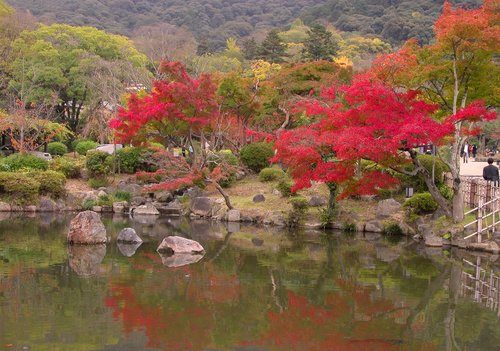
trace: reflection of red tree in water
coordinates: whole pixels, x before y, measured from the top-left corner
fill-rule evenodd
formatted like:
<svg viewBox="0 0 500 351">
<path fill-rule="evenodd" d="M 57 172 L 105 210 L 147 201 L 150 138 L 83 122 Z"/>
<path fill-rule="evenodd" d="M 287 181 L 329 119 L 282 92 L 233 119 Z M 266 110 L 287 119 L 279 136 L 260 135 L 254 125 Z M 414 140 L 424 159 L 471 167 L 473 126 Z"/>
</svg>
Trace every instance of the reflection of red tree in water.
<svg viewBox="0 0 500 351">
<path fill-rule="evenodd" d="M 397 323 L 397 319 L 400 315 L 399 310 L 388 300 L 375 300 L 370 297 L 373 288 L 344 285 L 344 291 L 330 294 L 324 300 L 325 306 L 312 305 L 307 299 L 292 292 L 288 291 L 288 308 L 282 313 L 272 311 L 268 312 L 269 328 L 266 334 L 257 341 L 243 342 L 245 346 L 259 346 L 269 350 L 307 350 L 311 351 L 320 350 L 338 351 L 365 350 L 375 351 L 426 350 L 436 350 L 433 345 L 421 345 L 417 347 L 405 345 L 401 337 L 401 328 Z"/>
<path fill-rule="evenodd" d="M 211 331 L 214 325 L 208 307 L 192 304 L 185 304 L 181 306 L 171 306 L 168 302 L 160 305 L 154 304 L 149 305 L 139 302 L 136 298 L 132 288 L 118 285 L 111 288 L 112 296 L 107 298 L 105 302 L 107 306 L 113 309 L 113 316 L 122 320 L 125 334 L 128 334 L 134 330 L 143 329 L 148 339 L 148 347 L 163 348 L 167 350 L 200 350 L 211 344 Z"/>
</svg>

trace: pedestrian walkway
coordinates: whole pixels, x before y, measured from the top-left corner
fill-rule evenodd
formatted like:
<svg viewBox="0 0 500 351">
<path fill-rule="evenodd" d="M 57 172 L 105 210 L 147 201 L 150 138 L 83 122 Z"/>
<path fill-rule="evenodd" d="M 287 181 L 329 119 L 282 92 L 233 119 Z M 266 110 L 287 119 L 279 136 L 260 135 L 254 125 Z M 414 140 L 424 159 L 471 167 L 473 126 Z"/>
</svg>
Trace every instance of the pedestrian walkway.
<svg viewBox="0 0 500 351">
<path fill-rule="evenodd" d="M 460 169 L 460 175 L 465 176 L 478 177 L 482 177 L 483 172 L 483 168 L 489 164 L 486 162 L 477 162 L 470 160 L 468 161 L 470 162 L 466 163 L 461 162 Z"/>
</svg>

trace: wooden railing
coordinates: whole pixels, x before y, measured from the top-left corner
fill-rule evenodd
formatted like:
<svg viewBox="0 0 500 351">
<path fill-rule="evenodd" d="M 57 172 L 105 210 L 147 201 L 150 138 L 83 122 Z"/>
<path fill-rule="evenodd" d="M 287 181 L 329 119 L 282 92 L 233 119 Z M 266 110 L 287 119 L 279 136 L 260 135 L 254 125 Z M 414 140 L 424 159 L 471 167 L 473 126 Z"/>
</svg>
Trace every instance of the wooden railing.
<svg viewBox="0 0 500 351">
<path fill-rule="evenodd" d="M 487 307 L 496 312 L 498 317 L 500 317 L 500 277 L 494 273 L 491 269 L 487 271 L 481 267 L 481 257 L 476 257 L 476 263 L 473 263 L 463 258 L 464 265 L 472 266 L 474 273 L 469 273 L 462 269 L 461 278 L 461 295 L 465 297 L 469 297 Z"/>
<path fill-rule="evenodd" d="M 475 208 L 465 213 L 465 215 L 475 213 L 475 220 L 465 225 L 464 228 L 466 230 L 470 227 L 474 228 L 474 232 L 463 239 L 468 239 L 472 237 L 477 235 L 477 242 L 481 244 L 483 234 L 489 231 L 493 232 L 500 223 L 500 197 L 497 197 L 483 204 L 480 198 L 478 207 Z"/>
<path fill-rule="evenodd" d="M 464 197 L 464 206 L 471 208 L 478 207 L 481 200 L 483 204 L 484 204 L 500 196 L 500 186 L 495 186 L 493 182 L 484 180 L 482 177 L 477 177 L 463 176 L 459 179 L 461 180 L 463 199 Z M 452 183 L 452 179 L 450 176 L 446 176 L 445 178 L 447 185 L 451 187 Z"/>
</svg>

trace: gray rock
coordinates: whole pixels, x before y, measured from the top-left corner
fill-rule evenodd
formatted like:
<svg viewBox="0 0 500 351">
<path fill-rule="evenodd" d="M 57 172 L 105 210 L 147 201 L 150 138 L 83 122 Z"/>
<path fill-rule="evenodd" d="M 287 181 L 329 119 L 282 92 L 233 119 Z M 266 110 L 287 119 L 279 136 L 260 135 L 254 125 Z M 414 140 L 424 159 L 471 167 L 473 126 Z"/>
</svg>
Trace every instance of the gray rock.
<svg viewBox="0 0 500 351">
<path fill-rule="evenodd" d="M 138 206 L 146 204 L 147 200 L 145 197 L 141 196 L 134 196 L 131 201 L 131 205 L 134 206 Z"/>
<path fill-rule="evenodd" d="M 92 192 L 87 192 L 83 195 L 82 200 L 82 202 L 88 202 L 92 201 L 96 202 L 98 199 L 97 195 L 93 192 L 91 191 Z"/>
<path fill-rule="evenodd" d="M 252 238 L 251 241 L 254 246 L 260 247 L 264 244 L 264 240 L 257 238 Z"/>
<path fill-rule="evenodd" d="M 171 216 L 175 216 L 177 217 L 182 215 L 184 211 L 184 209 L 181 203 L 180 203 L 177 199 L 163 206 L 158 207 L 159 212 L 166 215 Z"/>
<path fill-rule="evenodd" d="M 114 202 L 112 208 L 112 209 L 114 213 L 121 213 L 125 212 L 126 208 L 128 207 L 128 203 L 125 201 L 121 201 L 119 202 Z"/>
<path fill-rule="evenodd" d="M 382 223 L 376 220 L 372 220 L 372 221 L 367 222 L 364 227 L 364 230 L 365 232 L 382 233 L 384 229 L 384 227 Z"/>
<path fill-rule="evenodd" d="M 97 196 L 98 198 L 107 196 L 108 195 L 105 191 L 101 190 L 99 190 L 97 194 Z"/>
<path fill-rule="evenodd" d="M 143 241 L 137 234 L 134 228 L 123 228 L 119 233 L 117 239 L 118 242 L 131 243 L 142 243 Z"/>
<path fill-rule="evenodd" d="M 496 254 L 500 253 L 500 247 L 496 242 L 490 241 L 486 241 L 488 242 L 476 243 L 471 243 L 467 244 L 467 249 L 469 249 L 488 252 Z"/>
<path fill-rule="evenodd" d="M 156 201 L 165 203 L 169 202 L 173 200 L 173 195 L 168 191 L 163 191 L 155 193 L 154 198 L 155 196 Z"/>
<path fill-rule="evenodd" d="M 264 202 L 265 200 L 265 196 L 262 194 L 258 194 L 253 197 L 253 202 L 256 203 Z"/>
<path fill-rule="evenodd" d="M 122 255 L 127 257 L 131 257 L 135 254 L 137 250 L 142 244 L 143 243 L 124 243 L 120 242 L 116 244 L 118 245 L 117 246 Z"/>
<path fill-rule="evenodd" d="M 38 209 L 37 206 L 33 205 L 28 205 L 23 207 L 23 212 L 30 212 L 32 213 L 37 212 Z"/>
<path fill-rule="evenodd" d="M 435 247 L 442 247 L 443 245 L 443 239 L 440 237 L 431 233 L 430 234 L 424 235 L 424 242 L 426 246 Z"/>
<path fill-rule="evenodd" d="M 235 209 L 231 209 L 233 210 L 229 210 L 226 215 L 227 217 L 227 221 L 230 222 L 239 222 L 240 220 L 240 211 Z"/>
<path fill-rule="evenodd" d="M 208 197 L 196 197 L 192 199 L 190 209 L 193 214 L 198 215 L 204 217 L 211 217 L 213 213 L 213 204 L 210 198 Z"/>
<path fill-rule="evenodd" d="M 199 253 L 204 252 L 204 248 L 196 241 L 177 236 L 169 236 L 163 239 L 163 240 L 157 249 L 158 252 L 163 253 L 177 253 L 175 254 L 184 253 Z"/>
<path fill-rule="evenodd" d="M 319 221 L 310 219 L 310 220 L 305 221 L 303 225 L 306 229 L 319 229 L 323 227 L 323 224 Z"/>
<path fill-rule="evenodd" d="M 0 212 L 10 212 L 11 210 L 11 205 L 7 203 L 3 202 L 0 202 Z"/>
<path fill-rule="evenodd" d="M 99 213 L 103 212 L 102 211 L 102 206 L 93 206 L 92 209 L 92 211 Z"/>
<path fill-rule="evenodd" d="M 132 183 L 128 183 L 120 182 L 117 187 L 117 191 L 118 190 L 130 193 L 133 196 L 140 196 L 142 193 L 143 188 L 140 185 Z"/>
<path fill-rule="evenodd" d="M 59 208 L 56 202 L 50 198 L 46 197 L 41 197 L 39 201 L 39 211 L 42 212 L 55 212 L 59 210 Z"/>
<path fill-rule="evenodd" d="M 68 242 L 72 244 L 98 244 L 107 242 L 106 230 L 98 214 L 92 211 L 85 211 L 80 213 L 70 222 L 70 226 L 67 238 Z"/>
<path fill-rule="evenodd" d="M 402 206 L 400 203 L 393 199 L 384 199 L 386 200 L 379 201 L 377 205 L 377 217 L 381 218 L 390 216 L 391 215 L 401 210 Z"/>
<path fill-rule="evenodd" d="M 325 206 L 327 202 L 325 198 L 321 196 L 315 195 L 313 197 L 312 195 L 309 201 L 309 205 L 313 207 L 318 207 Z"/>
<path fill-rule="evenodd" d="M 133 214 L 135 216 L 142 216 L 146 215 L 150 216 L 154 215 L 158 215 L 161 213 L 151 204 L 146 204 L 144 205 L 139 206 L 135 208 L 134 207 Z"/>
<path fill-rule="evenodd" d="M 202 197 L 206 197 L 206 193 L 203 191 L 198 187 L 192 187 L 188 189 L 187 189 L 185 193 L 183 194 L 191 198 Z"/>
<path fill-rule="evenodd" d="M 100 265 L 104 258 L 106 253 L 106 246 L 101 244 L 102 245 L 84 246 L 68 246 L 68 256 L 69 264 L 72 270 L 79 276 L 84 277 L 88 277 L 93 276 L 98 274 L 99 272 Z"/>
<path fill-rule="evenodd" d="M 193 254 L 177 253 L 179 254 L 168 255 L 160 254 L 161 260 L 162 260 L 162 264 L 168 267 L 174 268 L 183 266 L 195 263 L 199 261 L 203 258 L 203 255 L 197 254 Z"/>
</svg>

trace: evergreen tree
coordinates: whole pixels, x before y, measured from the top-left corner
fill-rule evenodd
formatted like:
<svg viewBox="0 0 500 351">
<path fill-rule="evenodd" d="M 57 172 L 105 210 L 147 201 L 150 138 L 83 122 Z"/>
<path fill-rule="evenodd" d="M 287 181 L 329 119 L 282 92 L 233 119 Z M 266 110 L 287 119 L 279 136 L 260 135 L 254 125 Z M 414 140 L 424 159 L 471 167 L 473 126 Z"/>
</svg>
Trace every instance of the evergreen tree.
<svg viewBox="0 0 500 351">
<path fill-rule="evenodd" d="M 242 51 L 245 59 L 249 60 L 253 60 L 257 58 L 258 58 L 259 52 L 259 47 L 257 43 L 254 38 L 253 38 L 245 40 L 242 44 Z"/>
<path fill-rule="evenodd" d="M 271 30 L 267 35 L 261 45 L 259 57 L 262 59 L 272 63 L 276 63 L 283 62 L 286 55 L 287 57 L 286 50 L 286 45 L 282 41 L 278 34 L 278 30 Z"/>
<path fill-rule="evenodd" d="M 332 33 L 326 30 L 324 26 L 320 24 L 314 24 L 308 32 L 308 37 L 304 44 L 304 48 L 303 53 L 305 58 L 313 61 L 320 60 L 325 60 L 332 61 L 333 57 L 339 49 L 338 44 L 333 38 Z"/>
</svg>

